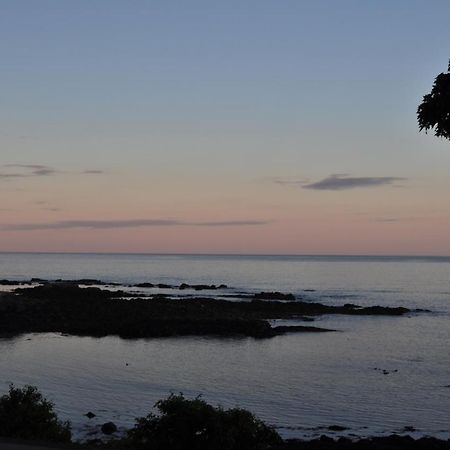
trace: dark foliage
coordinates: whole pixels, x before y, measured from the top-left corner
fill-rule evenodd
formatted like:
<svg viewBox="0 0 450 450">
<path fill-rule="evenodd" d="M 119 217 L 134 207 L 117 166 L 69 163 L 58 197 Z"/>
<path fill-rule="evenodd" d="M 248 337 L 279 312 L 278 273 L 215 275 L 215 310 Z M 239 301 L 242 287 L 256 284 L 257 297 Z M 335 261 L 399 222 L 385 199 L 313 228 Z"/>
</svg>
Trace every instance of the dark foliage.
<svg viewBox="0 0 450 450">
<path fill-rule="evenodd" d="M 0 436 L 4 437 L 62 442 L 70 442 L 71 438 L 70 423 L 59 421 L 53 409 L 53 404 L 44 398 L 37 388 L 32 386 L 26 386 L 22 388 L 17 388 L 11 385 L 9 389 L 9 393 L 0 398 Z"/>
<path fill-rule="evenodd" d="M 425 95 L 422 102 L 419 106 L 417 112 L 418 122 L 420 131 L 434 130 L 435 136 L 442 137 L 450 140 L 450 64 L 449 62 L 448 73 L 440 73 L 435 80 L 430 94 Z"/>
<path fill-rule="evenodd" d="M 199 398 L 190 400 L 181 395 L 172 395 L 165 399 L 159 401 L 155 404 L 161 415 L 150 414 L 146 417 L 137 419 L 135 427 L 128 432 L 128 436 L 122 443 L 123 447 L 128 449 L 143 450 L 262 450 L 270 449 L 282 442 L 280 437 L 276 431 L 259 420 L 251 413 L 243 409 L 237 408 L 226 410 L 214 407 Z"/>
</svg>

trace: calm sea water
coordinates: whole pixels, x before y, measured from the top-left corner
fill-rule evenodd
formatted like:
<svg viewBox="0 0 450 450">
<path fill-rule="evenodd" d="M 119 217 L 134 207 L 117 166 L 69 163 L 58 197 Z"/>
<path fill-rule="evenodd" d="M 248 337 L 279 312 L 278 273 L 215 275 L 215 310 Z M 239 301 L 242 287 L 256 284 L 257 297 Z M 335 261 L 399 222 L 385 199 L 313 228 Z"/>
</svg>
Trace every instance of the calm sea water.
<svg viewBox="0 0 450 450">
<path fill-rule="evenodd" d="M 411 314 L 405 317 L 374 317 L 326 316 L 319 318 L 316 325 L 338 329 L 336 333 L 312 334 L 292 334 L 265 340 L 244 339 L 178 338 L 123 340 L 115 337 L 97 338 L 61 336 L 57 334 L 26 335 L 12 339 L 0 339 L 0 393 L 6 392 L 9 383 L 37 385 L 53 401 L 60 416 L 71 420 L 77 437 L 85 437 L 99 424 L 111 420 L 123 427 L 131 426 L 135 417 L 147 414 L 157 400 L 173 392 L 182 392 L 188 396 L 202 395 L 207 401 L 227 407 L 238 406 L 249 408 L 264 420 L 278 427 L 284 436 L 313 436 L 325 433 L 328 426 L 338 424 L 349 428 L 343 434 L 367 435 L 402 431 L 405 426 L 414 426 L 419 433 L 450 438 L 450 258 L 418 257 L 343 257 L 146 255 L 0 254 L 0 278 L 23 280 L 33 277 L 48 278 L 92 278 L 123 283 L 152 282 L 175 283 L 225 283 L 237 291 L 276 290 L 293 293 L 299 298 L 331 304 L 356 303 L 363 305 L 375 304 L 430 309 L 431 313 Z M 91 410 L 98 416 L 90 421 L 82 415 Z"/>
</svg>

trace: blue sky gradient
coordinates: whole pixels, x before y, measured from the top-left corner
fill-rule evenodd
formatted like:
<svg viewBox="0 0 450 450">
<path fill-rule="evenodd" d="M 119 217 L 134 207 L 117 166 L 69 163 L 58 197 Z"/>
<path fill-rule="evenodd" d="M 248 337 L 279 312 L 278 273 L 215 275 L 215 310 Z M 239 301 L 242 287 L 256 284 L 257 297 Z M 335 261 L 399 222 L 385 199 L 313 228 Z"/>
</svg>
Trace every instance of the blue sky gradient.
<svg viewBox="0 0 450 450">
<path fill-rule="evenodd" d="M 362 210 L 375 221 L 381 217 L 431 217 L 424 229 L 393 252 L 450 252 L 450 240 L 442 233 L 438 243 L 423 246 L 423 236 L 449 223 L 450 207 L 444 200 L 450 189 L 450 144 L 418 132 L 415 113 L 422 96 L 429 90 L 436 74 L 445 70 L 450 56 L 450 2 L 442 0 L 314 1 L 120 1 L 0 0 L 0 77 L 1 94 L 0 124 L 1 164 L 38 164 L 57 169 L 58 176 L 8 180 L 1 198 L 3 225 L 74 220 L 179 220 L 188 222 L 229 221 L 275 221 L 276 225 L 245 248 L 246 236 L 234 227 L 227 241 L 216 235 L 201 250 L 221 251 L 334 252 L 346 253 L 346 245 L 338 245 L 339 230 L 333 230 L 336 240 L 324 246 L 296 240 L 293 230 L 303 225 L 306 216 L 318 221 L 334 211 L 348 211 L 342 221 L 350 227 Z M 375 184 L 363 191 L 321 193 L 301 189 L 302 184 L 314 184 L 336 173 L 352 177 L 402 178 L 402 194 L 396 193 L 400 186 Z M 35 248 L 36 234 L 0 231 L 0 246 L 9 250 Z M 349 252 L 371 252 L 374 232 L 378 242 L 391 233 L 383 226 L 377 230 L 360 224 L 361 241 L 347 248 Z M 93 249 L 94 238 L 79 234 L 75 248 L 81 250 L 136 250 L 134 245 L 116 247 L 112 236 Z M 61 238 L 42 240 L 42 249 L 72 250 L 61 230 Z M 49 218 L 29 205 L 48 201 L 56 214 Z M 291 230 L 292 245 L 277 241 L 283 230 Z M 164 250 L 165 239 L 157 249 L 151 238 L 144 250 Z M 103 172 L 86 179 L 85 169 Z M 185 229 L 185 242 L 195 242 Z M 175 251 L 190 247 L 179 243 Z"/>
</svg>

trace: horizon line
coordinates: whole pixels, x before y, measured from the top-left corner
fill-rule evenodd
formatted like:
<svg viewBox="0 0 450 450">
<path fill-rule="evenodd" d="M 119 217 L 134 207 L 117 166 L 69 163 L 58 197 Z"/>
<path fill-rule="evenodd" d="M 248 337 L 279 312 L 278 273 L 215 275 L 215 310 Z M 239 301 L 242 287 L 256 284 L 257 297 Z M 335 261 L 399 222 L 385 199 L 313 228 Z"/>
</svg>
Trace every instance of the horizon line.
<svg viewBox="0 0 450 450">
<path fill-rule="evenodd" d="M 347 254 L 339 253 L 311 253 L 307 254 L 295 253 L 249 253 L 201 252 L 196 253 L 172 252 L 109 252 L 77 251 L 79 252 L 69 251 L 4 251 L 0 250 L 0 255 L 5 254 L 21 254 L 44 255 L 125 255 L 148 256 L 232 256 L 255 257 L 323 257 L 355 257 L 388 258 L 450 258 L 450 254 L 446 255 L 420 254 L 387 254 L 351 253 Z"/>
</svg>

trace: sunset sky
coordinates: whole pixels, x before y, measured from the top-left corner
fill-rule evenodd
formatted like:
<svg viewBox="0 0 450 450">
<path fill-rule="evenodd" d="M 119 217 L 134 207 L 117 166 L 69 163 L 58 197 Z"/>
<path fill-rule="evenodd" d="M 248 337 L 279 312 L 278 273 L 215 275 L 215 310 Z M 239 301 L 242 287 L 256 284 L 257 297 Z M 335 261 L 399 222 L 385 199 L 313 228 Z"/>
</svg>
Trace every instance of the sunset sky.
<svg viewBox="0 0 450 450">
<path fill-rule="evenodd" d="M 450 255 L 450 143 L 417 131 L 416 108 L 438 73 L 446 70 L 450 53 L 449 0 L 253 0 L 249 1 L 101 0 L 0 0 L 0 251 L 330 254 L 413 254 Z"/>
</svg>

